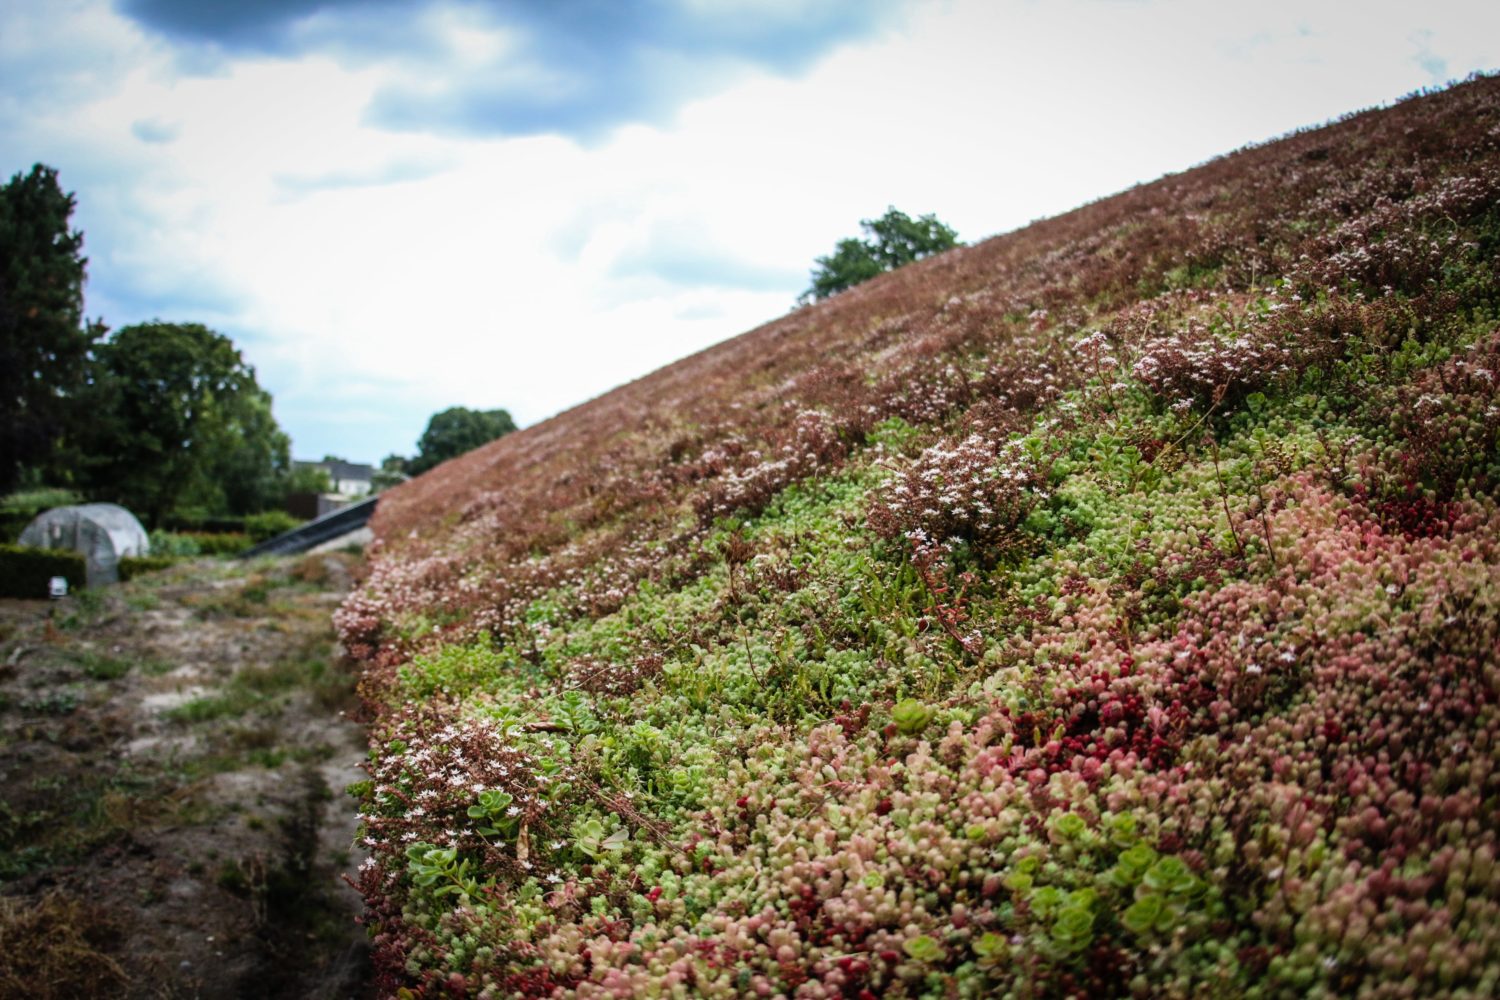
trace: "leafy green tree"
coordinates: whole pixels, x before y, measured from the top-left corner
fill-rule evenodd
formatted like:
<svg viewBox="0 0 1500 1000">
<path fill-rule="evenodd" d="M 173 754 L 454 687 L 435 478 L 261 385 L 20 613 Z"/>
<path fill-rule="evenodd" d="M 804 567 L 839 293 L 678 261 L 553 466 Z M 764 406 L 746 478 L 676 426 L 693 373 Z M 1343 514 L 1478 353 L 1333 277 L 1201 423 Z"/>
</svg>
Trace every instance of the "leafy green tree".
<svg viewBox="0 0 1500 1000">
<path fill-rule="evenodd" d="M 876 220 L 862 220 L 861 226 L 868 239 L 845 238 L 838 243 L 833 254 L 815 259 L 817 266 L 811 274 L 812 285 L 799 298 L 800 303 L 822 300 L 887 271 L 959 245 L 956 232 L 930 214 L 914 219 L 891 206 L 885 215 Z"/>
<path fill-rule="evenodd" d="M 99 417 L 87 450 L 94 457 L 90 471 L 92 494 L 117 500 L 155 524 L 169 511 L 190 509 L 246 515 L 268 508 L 282 497 L 288 472 L 289 441 L 272 416 L 270 395 L 257 384 L 255 374 L 228 338 L 199 324 L 151 322 L 123 328 L 98 348 L 101 376 L 94 393 Z"/>
<path fill-rule="evenodd" d="M 887 271 L 958 246 L 957 232 L 929 214 L 913 219 L 891 206 L 881 219 L 862 221 L 862 227 L 872 239 L 872 252 Z"/>
<path fill-rule="evenodd" d="M 870 245 L 860 239 L 846 238 L 839 242 L 833 254 L 817 258 L 818 269 L 812 273 L 812 286 L 802 295 L 802 301 L 820 300 L 881 274 L 886 270 Z"/>
<path fill-rule="evenodd" d="M 456 457 L 515 430 L 516 426 L 510 414 L 504 409 L 483 411 L 460 407 L 451 407 L 432 416 L 418 443 L 418 455 L 408 463 L 406 471 L 412 475 L 418 475 L 446 460 Z"/>
<path fill-rule="evenodd" d="M 329 493 L 333 488 L 333 480 L 326 469 L 311 465 L 301 465 L 291 469 L 284 481 L 284 494 Z"/>
<path fill-rule="evenodd" d="M 103 324 L 86 324 L 82 316 L 86 260 L 81 254 L 83 235 L 68 227 L 76 199 L 59 188 L 56 171 L 38 163 L 27 175 L 17 174 L 0 188 L 0 494 L 7 493 L 19 483 L 24 469 L 42 471 L 65 464 L 52 461 L 79 415 L 80 393 L 89 384 L 90 351 L 104 332 Z"/>
<path fill-rule="evenodd" d="M 393 453 L 386 456 L 382 461 L 379 468 L 372 474 L 372 488 L 373 492 L 379 492 L 405 481 L 409 478 L 409 460 L 403 456 Z"/>
</svg>

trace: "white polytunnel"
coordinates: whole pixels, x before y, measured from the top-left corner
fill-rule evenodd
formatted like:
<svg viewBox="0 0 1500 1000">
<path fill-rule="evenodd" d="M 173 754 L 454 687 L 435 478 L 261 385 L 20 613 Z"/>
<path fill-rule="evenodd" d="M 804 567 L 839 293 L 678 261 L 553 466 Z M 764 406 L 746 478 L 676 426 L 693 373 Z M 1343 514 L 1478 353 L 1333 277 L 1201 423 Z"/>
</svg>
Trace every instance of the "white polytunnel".
<svg viewBox="0 0 1500 1000">
<path fill-rule="evenodd" d="M 73 550 L 85 556 L 87 580 L 69 582 L 95 586 L 118 581 L 118 561 L 125 557 L 143 556 L 149 553 L 149 537 L 139 521 L 128 509 L 109 503 L 92 503 L 55 508 L 41 513 L 29 523 L 19 538 L 20 545 L 42 548 Z"/>
</svg>

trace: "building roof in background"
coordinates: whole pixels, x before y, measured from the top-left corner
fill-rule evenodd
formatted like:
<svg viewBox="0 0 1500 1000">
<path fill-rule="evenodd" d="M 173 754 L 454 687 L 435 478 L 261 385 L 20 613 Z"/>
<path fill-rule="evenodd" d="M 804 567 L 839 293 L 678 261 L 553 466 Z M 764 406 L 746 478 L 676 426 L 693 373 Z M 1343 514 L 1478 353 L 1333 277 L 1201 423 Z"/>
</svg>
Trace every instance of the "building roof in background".
<svg viewBox="0 0 1500 1000">
<path fill-rule="evenodd" d="M 293 461 L 293 468 L 321 468 L 328 472 L 331 478 L 335 480 L 361 480 L 368 481 L 372 479 L 375 469 L 373 465 L 353 463 L 340 460 L 332 461 Z"/>
</svg>

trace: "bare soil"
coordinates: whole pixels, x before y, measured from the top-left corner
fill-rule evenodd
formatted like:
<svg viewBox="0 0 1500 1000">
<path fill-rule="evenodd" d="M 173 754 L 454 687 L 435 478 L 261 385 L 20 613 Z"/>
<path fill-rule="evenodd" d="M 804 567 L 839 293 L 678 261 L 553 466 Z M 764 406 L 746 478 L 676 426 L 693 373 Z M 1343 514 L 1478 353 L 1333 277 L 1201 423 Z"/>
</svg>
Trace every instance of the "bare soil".
<svg viewBox="0 0 1500 1000">
<path fill-rule="evenodd" d="M 366 997 L 367 957 L 358 896 L 341 880 L 363 859 L 354 848 L 354 804 L 343 789 L 361 778 L 365 747 L 352 674 L 337 646 L 329 616 L 349 587 L 358 558 L 345 552 L 241 564 L 204 560 L 53 602 L 0 600 L 0 997 Z"/>
</svg>

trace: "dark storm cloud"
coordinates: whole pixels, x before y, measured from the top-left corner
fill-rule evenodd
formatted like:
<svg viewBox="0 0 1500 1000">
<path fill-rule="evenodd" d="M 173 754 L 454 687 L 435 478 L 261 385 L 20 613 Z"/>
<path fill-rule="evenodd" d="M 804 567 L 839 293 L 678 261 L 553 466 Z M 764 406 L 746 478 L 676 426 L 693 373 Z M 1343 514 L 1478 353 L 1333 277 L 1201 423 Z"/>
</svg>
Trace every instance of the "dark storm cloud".
<svg viewBox="0 0 1500 1000">
<path fill-rule="evenodd" d="M 245 52 L 296 55 L 319 50 L 356 62 L 391 61 L 404 73 L 377 93 L 366 114 L 369 123 L 390 129 L 480 136 L 558 134 L 589 141 L 624 123 L 665 121 L 684 102 L 708 95 L 750 67 L 787 75 L 799 72 L 837 44 L 870 35 L 891 19 L 897 0 L 826 0 L 820 3 L 694 3 L 687 0 L 495 0 L 445 4 L 435 0 L 372 3 L 355 0 L 276 0 L 264 3 L 230 3 L 219 0 L 122 0 L 122 9 L 144 26 L 181 42 L 203 44 L 227 54 Z M 504 54 L 482 66 L 464 64 L 461 73 L 426 13 L 442 9 L 505 39 Z"/>
</svg>

